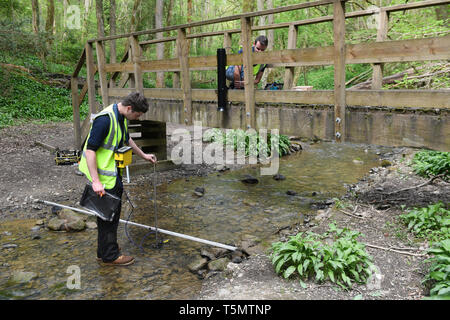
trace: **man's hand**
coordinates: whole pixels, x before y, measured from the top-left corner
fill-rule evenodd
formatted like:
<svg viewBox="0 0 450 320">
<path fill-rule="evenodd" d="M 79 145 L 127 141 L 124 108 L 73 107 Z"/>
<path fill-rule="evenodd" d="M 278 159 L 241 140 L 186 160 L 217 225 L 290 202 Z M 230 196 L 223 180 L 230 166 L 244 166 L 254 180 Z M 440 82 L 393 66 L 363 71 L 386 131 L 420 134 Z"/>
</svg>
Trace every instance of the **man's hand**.
<svg viewBox="0 0 450 320">
<path fill-rule="evenodd" d="M 157 159 L 155 155 L 153 154 L 144 154 L 143 157 L 144 159 L 153 163 L 156 163 Z"/>
<path fill-rule="evenodd" d="M 136 144 L 130 136 L 128 143 L 130 147 L 132 147 L 133 150 L 135 154 L 136 154 L 143 159 L 149 161 L 153 163 L 156 163 L 157 160 L 155 155 L 153 154 L 147 154 L 142 151 Z"/>
<path fill-rule="evenodd" d="M 93 181 L 92 184 L 93 191 L 101 197 L 106 193 L 104 189 L 104 188 L 103 184 L 99 181 Z"/>
</svg>

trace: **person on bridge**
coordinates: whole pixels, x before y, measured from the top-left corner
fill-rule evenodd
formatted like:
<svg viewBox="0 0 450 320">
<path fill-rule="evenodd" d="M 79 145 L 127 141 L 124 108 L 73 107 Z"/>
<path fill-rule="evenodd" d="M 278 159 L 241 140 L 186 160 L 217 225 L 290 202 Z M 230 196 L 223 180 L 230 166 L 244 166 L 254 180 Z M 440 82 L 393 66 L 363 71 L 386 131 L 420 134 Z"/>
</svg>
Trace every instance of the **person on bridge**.
<svg viewBox="0 0 450 320">
<path fill-rule="evenodd" d="M 135 154 L 144 159 L 155 164 L 157 160 L 155 155 L 144 153 L 129 136 L 127 120 L 136 120 L 148 110 L 149 106 L 147 100 L 142 94 L 136 92 L 130 94 L 117 104 L 111 104 L 95 116 L 91 129 L 83 149 L 82 155 L 79 166 L 79 170 L 84 173 L 91 182 L 93 191 L 100 196 L 104 195 L 105 191 L 121 199 L 123 191 L 122 176 L 122 169 L 117 168 L 114 154 L 118 149 L 127 144 L 131 147 Z M 128 265 L 134 263 L 134 258 L 121 254 L 117 241 L 117 232 L 120 216 L 120 205 L 118 211 L 111 222 L 97 218 L 98 234 L 97 260 L 102 262 L 107 265 Z"/>
<path fill-rule="evenodd" d="M 226 78 L 231 81 L 231 88 L 240 89 L 244 89 L 244 75 L 243 64 L 238 66 L 229 66 L 226 70 Z M 252 47 L 252 52 L 261 52 L 265 51 L 268 45 L 268 41 L 267 36 L 261 35 L 256 38 L 254 43 Z M 255 77 L 254 84 L 258 84 L 263 76 L 264 71 L 267 66 L 266 64 L 253 65 L 253 74 Z M 242 53 L 243 49 L 241 47 L 238 53 Z"/>
</svg>

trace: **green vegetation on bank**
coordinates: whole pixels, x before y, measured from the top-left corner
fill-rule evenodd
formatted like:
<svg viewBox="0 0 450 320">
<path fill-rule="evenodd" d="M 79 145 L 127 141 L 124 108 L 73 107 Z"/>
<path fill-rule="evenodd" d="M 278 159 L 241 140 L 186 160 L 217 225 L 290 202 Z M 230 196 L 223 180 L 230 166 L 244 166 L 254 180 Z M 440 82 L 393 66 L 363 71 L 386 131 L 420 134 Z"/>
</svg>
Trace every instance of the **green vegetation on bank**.
<svg viewBox="0 0 450 320">
<path fill-rule="evenodd" d="M 411 161 L 411 165 L 415 173 L 421 176 L 426 177 L 432 177 L 436 176 L 441 175 L 448 181 L 450 177 L 450 152 L 445 152 L 428 150 L 424 150 L 416 153 Z"/>
<path fill-rule="evenodd" d="M 440 203 L 433 204 L 423 208 L 414 208 L 406 211 L 408 212 L 400 216 L 401 221 L 407 226 L 408 230 L 414 234 L 418 238 L 426 239 L 432 241 L 439 241 L 450 237 L 450 211 L 445 208 L 443 203 L 439 202 Z"/>
<path fill-rule="evenodd" d="M 271 156 L 272 145 L 280 156 L 288 154 L 291 143 L 288 136 L 268 133 L 266 138 L 264 138 L 255 131 L 245 131 L 241 129 L 228 129 L 224 131 L 217 128 L 213 128 L 204 132 L 203 141 L 208 142 L 214 142 L 222 144 L 224 146 L 232 146 L 235 151 L 240 151 L 247 156 Z"/>
<path fill-rule="evenodd" d="M 0 97 L 0 128 L 11 125 L 35 120 L 44 121 L 71 121 L 73 117 L 71 91 L 64 88 L 55 88 L 28 78 L 26 76 L 6 71 L 0 67 L 0 89 L 3 93 Z M 87 115 L 88 109 L 87 102 L 84 102 L 81 107 L 81 114 L 83 118 Z"/>
<path fill-rule="evenodd" d="M 338 228 L 334 223 L 329 225 L 329 230 L 323 234 L 318 234 L 311 232 L 301 232 L 294 236 L 291 236 L 288 241 L 282 242 L 276 242 L 272 244 L 271 252 L 271 261 L 275 268 L 276 273 L 288 278 L 295 274 L 299 277 L 299 280 L 303 287 L 307 287 L 302 280 L 313 278 L 319 283 L 329 280 L 345 289 L 351 288 L 354 282 L 362 284 L 367 283 L 369 278 L 373 273 L 373 266 L 372 259 L 366 251 L 364 244 L 357 241 L 357 239 L 361 234 L 356 231 L 352 231 L 346 228 Z M 326 240 L 327 238 L 333 240 L 330 245 Z"/>
<path fill-rule="evenodd" d="M 442 242 L 435 243 L 433 247 L 428 250 L 428 254 L 433 256 L 425 261 L 431 263 L 428 274 L 424 277 L 423 284 L 430 286 L 430 295 L 429 299 L 441 299 L 450 300 L 450 239 L 447 234 L 447 239 L 440 241 Z"/>
<path fill-rule="evenodd" d="M 426 285 L 430 290 L 430 295 L 429 299 L 450 299 L 450 211 L 447 204 L 439 202 L 423 208 L 414 208 L 406 210 L 406 213 L 400 216 L 400 219 L 417 238 L 425 239 L 431 242 L 432 246 L 427 252 L 431 257 L 424 262 L 430 263 L 428 273 L 425 277 L 422 283 Z M 413 158 L 410 164 L 416 174 L 425 177 L 434 177 L 440 175 L 444 179 L 448 180 L 450 175 L 450 153 L 437 151 L 424 150 L 416 153 Z"/>
</svg>

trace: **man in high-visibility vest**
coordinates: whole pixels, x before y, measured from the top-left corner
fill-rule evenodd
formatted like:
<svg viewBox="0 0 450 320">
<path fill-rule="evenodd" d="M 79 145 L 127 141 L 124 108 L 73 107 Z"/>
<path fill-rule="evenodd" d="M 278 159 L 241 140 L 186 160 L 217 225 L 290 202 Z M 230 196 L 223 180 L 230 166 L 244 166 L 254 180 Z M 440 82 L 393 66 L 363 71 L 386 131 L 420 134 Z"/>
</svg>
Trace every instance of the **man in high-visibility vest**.
<svg viewBox="0 0 450 320">
<path fill-rule="evenodd" d="M 128 144 L 138 156 L 150 162 L 155 163 L 156 159 L 155 154 L 147 154 L 142 151 L 128 134 L 128 125 L 126 120 L 136 120 L 148 110 L 149 106 L 147 100 L 142 94 L 135 92 L 124 98 L 120 103 L 111 105 L 107 107 L 95 116 L 88 137 L 84 146 L 79 168 L 92 183 L 93 191 L 100 196 L 104 195 L 105 191 L 121 199 L 123 191 L 122 176 L 122 169 L 117 168 L 114 156 L 115 152 L 124 145 Z M 117 232 L 120 216 L 120 206 L 111 223 L 97 217 L 98 236 L 97 260 L 102 262 L 107 265 L 128 265 L 134 263 L 134 258 L 120 253 L 119 247 L 117 241 Z"/>
<path fill-rule="evenodd" d="M 244 75 L 243 64 L 238 66 L 231 66 L 227 67 L 226 72 L 226 78 L 231 81 L 231 88 L 240 89 L 244 87 Z M 252 47 L 252 52 L 261 52 L 265 51 L 268 45 L 268 41 L 267 36 L 261 35 L 256 38 L 254 43 Z M 266 64 L 253 65 L 253 75 L 255 78 L 254 83 L 257 84 L 259 83 L 263 75 L 264 71 L 267 66 Z M 242 53 L 243 49 L 241 48 L 237 53 Z"/>
</svg>

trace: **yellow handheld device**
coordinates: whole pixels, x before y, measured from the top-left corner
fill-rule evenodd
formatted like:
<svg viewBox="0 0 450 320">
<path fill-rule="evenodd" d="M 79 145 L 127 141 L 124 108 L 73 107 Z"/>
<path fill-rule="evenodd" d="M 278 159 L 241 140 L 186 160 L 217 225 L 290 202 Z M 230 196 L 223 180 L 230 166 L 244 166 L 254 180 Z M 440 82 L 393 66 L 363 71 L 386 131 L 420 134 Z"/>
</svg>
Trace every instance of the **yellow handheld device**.
<svg viewBox="0 0 450 320">
<path fill-rule="evenodd" d="M 128 146 L 123 146 L 125 147 L 122 147 L 116 151 L 115 156 L 116 164 L 118 168 L 124 168 L 132 163 L 132 148 Z"/>
</svg>

